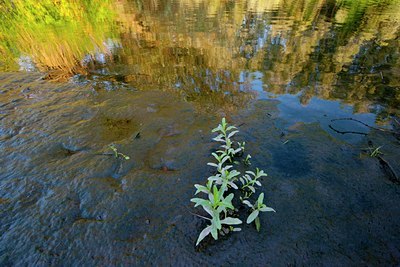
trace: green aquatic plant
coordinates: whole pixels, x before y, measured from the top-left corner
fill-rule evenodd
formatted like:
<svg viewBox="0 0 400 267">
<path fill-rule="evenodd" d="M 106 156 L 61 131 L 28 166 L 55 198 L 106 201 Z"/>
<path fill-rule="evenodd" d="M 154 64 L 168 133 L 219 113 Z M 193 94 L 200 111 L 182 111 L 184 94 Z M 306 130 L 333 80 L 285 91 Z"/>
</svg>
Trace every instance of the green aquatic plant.
<svg viewBox="0 0 400 267">
<path fill-rule="evenodd" d="M 243 162 L 245 165 L 246 166 L 250 166 L 251 164 L 251 160 L 250 162 L 251 156 L 249 153 L 244 160 Z"/>
<path fill-rule="evenodd" d="M 195 246 L 197 246 L 210 232 L 214 239 L 218 239 L 218 231 L 222 229 L 222 225 L 235 225 L 243 223 L 240 219 L 235 218 L 226 216 L 227 212 L 227 208 L 233 210 L 234 206 L 232 204 L 232 200 L 235 194 L 231 193 L 228 196 L 224 197 L 224 192 L 227 188 L 222 186 L 218 189 L 216 185 L 212 186 L 212 191 L 207 188 L 206 192 L 208 193 L 208 199 L 196 198 L 192 198 L 191 201 L 195 203 L 195 207 L 202 206 L 203 208 L 211 217 L 210 222 L 211 220 L 211 225 L 209 225 L 201 232 Z M 221 221 L 221 213 L 224 213 L 224 217 Z"/>
<path fill-rule="evenodd" d="M 258 198 L 254 205 L 249 202 L 248 200 L 244 200 L 243 203 L 252 209 L 252 211 L 248 217 L 246 221 L 247 224 L 249 224 L 254 221 L 257 231 L 259 231 L 261 226 L 260 224 L 260 220 L 258 216 L 259 214 L 259 212 L 276 212 L 273 208 L 269 207 L 266 206 L 263 202 L 264 197 L 264 193 L 261 193 Z"/>
<path fill-rule="evenodd" d="M 211 222 L 201 231 L 196 243 L 196 246 L 206 237 L 210 234 L 216 241 L 219 235 L 224 235 L 230 232 L 240 231 L 242 229 L 233 226 L 243 224 L 239 218 L 238 209 L 232 204 L 240 201 L 233 201 L 240 194 L 239 199 L 243 203 L 250 207 L 252 211 L 247 221 L 250 223 L 255 220 L 257 230 L 260 230 L 260 221 L 258 217 L 259 212 L 273 210 L 263 204 L 264 195 L 262 192 L 253 206 L 248 200 L 256 191 L 256 186 L 261 187 L 260 178 L 267 175 L 264 171 L 257 168 L 255 172 L 247 170 L 243 176 L 234 167 L 231 163 L 240 164 L 234 159 L 243 155 L 245 143 L 236 142 L 237 146 L 231 139 L 235 134 L 239 132 L 236 127 L 228 125 L 224 117 L 221 122 L 212 132 L 219 134 L 212 140 L 221 143 L 220 149 L 210 155 L 217 161 L 206 163 L 216 169 L 215 173 L 207 178 L 206 186 L 195 184 L 196 191 L 194 195 L 205 194 L 204 198 L 197 197 L 190 200 L 195 203 L 195 207 L 201 206 L 203 209 L 211 218 L 198 215 L 198 216 Z M 251 166 L 249 153 L 243 161 L 245 167 Z M 238 186 L 240 181 L 241 187 Z"/>
<path fill-rule="evenodd" d="M 231 139 L 235 134 L 239 132 L 235 126 L 228 126 L 228 125 L 225 118 L 223 118 L 221 122 L 217 127 L 212 130 L 213 134 L 215 132 L 219 132 L 218 136 L 212 139 L 215 141 L 220 142 L 222 143 L 221 148 L 225 149 L 223 150 L 216 151 L 222 154 L 220 155 L 228 156 L 231 163 L 233 159 L 233 158 L 238 152 L 242 151 L 242 146 L 241 146 L 237 148 L 233 148 L 233 142 Z M 244 143 L 243 145 L 243 150 L 244 148 Z"/>
<path fill-rule="evenodd" d="M 246 171 L 246 174 L 240 178 L 239 179 L 242 184 L 242 190 L 246 190 L 247 189 L 254 193 L 255 193 L 255 185 L 260 186 L 261 186 L 261 182 L 257 180 L 264 176 L 268 176 L 267 175 L 263 170 L 258 170 L 260 169 L 256 168 L 256 173 L 255 173 L 252 171 Z M 252 175 L 253 177 L 253 178 L 251 177 Z"/>
<path fill-rule="evenodd" d="M 130 158 L 130 157 L 120 152 L 118 152 L 118 151 L 114 144 L 110 144 L 112 145 L 109 145 L 109 147 L 113 152 L 114 157 L 117 158 L 122 158 L 126 160 L 129 160 Z"/>
</svg>

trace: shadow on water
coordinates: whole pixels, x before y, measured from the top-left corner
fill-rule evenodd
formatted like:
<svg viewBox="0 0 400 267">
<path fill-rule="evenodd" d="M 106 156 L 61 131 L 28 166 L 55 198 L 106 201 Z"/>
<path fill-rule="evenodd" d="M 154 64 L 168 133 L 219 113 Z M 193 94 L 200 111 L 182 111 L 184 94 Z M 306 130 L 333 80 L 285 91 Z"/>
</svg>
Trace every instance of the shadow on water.
<svg viewBox="0 0 400 267">
<path fill-rule="evenodd" d="M 396 265 L 400 263 L 399 204 L 400 188 L 389 172 L 400 175 L 399 116 L 399 23 L 400 5 L 398 1 L 170 1 L 45 1 L 19 1 L 0 3 L 0 152 L 0 265 L 273 265 Z M 248 152 L 253 156 L 252 166 L 266 170 L 268 175 L 263 181 L 267 204 L 275 208 L 278 213 L 261 215 L 262 229 L 260 233 L 244 224 L 243 231 L 196 249 L 194 245 L 204 221 L 188 212 L 196 212 L 189 201 L 194 192 L 193 184 L 202 183 L 212 172 L 206 164 L 215 148 L 210 131 L 223 115 L 240 128 L 239 138 L 246 141 Z M 110 145 L 130 159 L 114 158 Z M 378 147 L 387 166 L 370 152 Z M 366 134 L 342 134 L 341 131 L 358 131 Z M 334 120 L 351 117 L 355 120 Z"/>
</svg>

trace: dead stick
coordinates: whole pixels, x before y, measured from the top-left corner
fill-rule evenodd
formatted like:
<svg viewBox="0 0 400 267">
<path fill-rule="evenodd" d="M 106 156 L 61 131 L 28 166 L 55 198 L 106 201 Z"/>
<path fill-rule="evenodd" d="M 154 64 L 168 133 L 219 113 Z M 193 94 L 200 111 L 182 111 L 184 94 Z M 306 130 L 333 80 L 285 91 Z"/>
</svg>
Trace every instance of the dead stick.
<svg viewBox="0 0 400 267">
<path fill-rule="evenodd" d="M 335 129 L 332 125 L 328 125 L 330 126 L 328 127 L 337 133 L 342 134 L 358 134 L 367 136 L 369 134 L 367 133 L 360 132 L 350 131 L 342 131 Z"/>
<path fill-rule="evenodd" d="M 369 128 L 377 130 L 386 132 L 395 133 L 395 131 L 379 128 L 374 127 L 367 124 L 363 122 L 356 119 L 350 118 L 340 118 L 338 119 L 332 119 L 331 122 L 343 120 L 348 120 L 357 122 Z"/>
<path fill-rule="evenodd" d="M 185 206 L 181 205 L 186 209 L 187 209 L 188 212 L 193 215 L 210 221 L 212 220 L 208 218 L 192 212 Z"/>
</svg>

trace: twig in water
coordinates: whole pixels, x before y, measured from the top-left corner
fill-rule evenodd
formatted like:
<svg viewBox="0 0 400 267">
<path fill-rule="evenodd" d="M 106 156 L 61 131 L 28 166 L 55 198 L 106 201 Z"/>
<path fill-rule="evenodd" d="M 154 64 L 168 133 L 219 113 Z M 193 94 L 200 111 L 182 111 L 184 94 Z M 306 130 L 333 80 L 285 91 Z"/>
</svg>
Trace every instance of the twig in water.
<svg viewBox="0 0 400 267">
<path fill-rule="evenodd" d="M 207 220 L 211 221 L 211 219 L 200 215 L 192 212 L 186 207 L 182 205 L 189 213 L 193 215 Z"/>
<path fill-rule="evenodd" d="M 380 131 L 394 133 L 396 132 L 391 130 L 379 128 L 371 126 L 359 120 L 351 118 L 339 118 L 337 119 L 332 119 L 331 122 L 344 120 L 348 120 L 357 122 L 369 128 Z"/>
<path fill-rule="evenodd" d="M 358 134 L 367 136 L 369 134 L 367 133 L 352 131 L 341 131 L 336 129 L 331 125 L 329 123 L 329 128 L 336 132 L 340 134 Z"/>
</svg>

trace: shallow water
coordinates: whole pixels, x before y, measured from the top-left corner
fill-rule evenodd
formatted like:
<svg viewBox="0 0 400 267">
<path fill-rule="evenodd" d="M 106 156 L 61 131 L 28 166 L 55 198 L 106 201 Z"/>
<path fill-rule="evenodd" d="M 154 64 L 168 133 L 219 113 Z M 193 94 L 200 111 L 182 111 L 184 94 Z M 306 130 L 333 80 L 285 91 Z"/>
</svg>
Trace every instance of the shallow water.
<svg viewBox="0 0 400 267">
<path fill-rule="evenodd" d="M 387 167 L 364 151 L 369 147 L 381 146 L 382 156 L 400 176 L 400 146 L 397 123 L 399 112 L 399 47 L 400 5 L 398 1 L 227 1 L 94 1 L 58 2 L 57 6 L 49 0 L 35 6 L 29 2 L 0 5 L 2 12 L 0 43 L 0 188 L 0 265 L 240 265 L 400 265 L 400 207 L 400 188 Z M 223 115 L 240 128 L 239 140 L 246 140 L 253 166 L 263 169 L 269 174 L 263 181 L 267 204 L 276 209 L 278 213 L 261 215 L 261 233 L 246 224 L 243 231 L 196 248 L 194 244 L 205 222 L 189 212 L 202 213 L 189 202 L 194 192 L 193 183 L 203 183 L 213 170 L 206 165 L 216 145 L 210 132 Z M 118 151 L 130 156 L 129 160 L 114 159 L 109 144 L 114 144 Z M 333 120 L 350 117 L 360 121 Z M 344 131 L 358 132 L 363 134 L 340 133 Z"/>
</svg>

